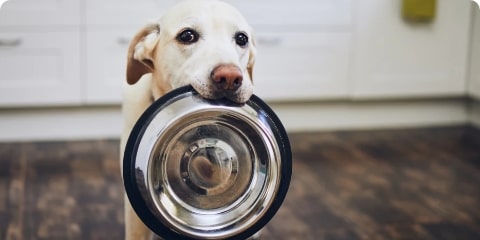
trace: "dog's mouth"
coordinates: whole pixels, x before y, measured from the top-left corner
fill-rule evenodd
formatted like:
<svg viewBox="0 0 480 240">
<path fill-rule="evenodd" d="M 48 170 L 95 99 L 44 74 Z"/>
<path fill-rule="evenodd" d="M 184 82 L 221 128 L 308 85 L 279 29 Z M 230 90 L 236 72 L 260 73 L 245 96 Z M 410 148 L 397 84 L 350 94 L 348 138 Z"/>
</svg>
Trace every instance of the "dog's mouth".
<svg viewBox="0 0 480 240">
<path fill-rule="evenodd" d="M 192 84 L 192 86 L 195 90 L 202 98 L 210 100 L 215 100 L 228 101 L 232 102 L 236 104 L 244 104 L 249 100 L 253 93 L 246 92 L 244 89 L 240 88 L 234 91 L 228 90 L 220 89 L 214 86 L 210 86 L 202 85 Z"/>
</svg>

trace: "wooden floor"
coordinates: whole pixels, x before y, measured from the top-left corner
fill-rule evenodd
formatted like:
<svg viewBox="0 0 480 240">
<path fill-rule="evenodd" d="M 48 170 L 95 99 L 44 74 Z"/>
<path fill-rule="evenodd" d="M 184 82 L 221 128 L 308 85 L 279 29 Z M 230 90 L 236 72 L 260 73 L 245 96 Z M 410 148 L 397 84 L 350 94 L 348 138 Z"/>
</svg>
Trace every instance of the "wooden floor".
<svg viewBox="0 0 480 240">
<path fill-rule="evenodd" d="M 293 134 L 290 136 L 294 153 L 294 172 L 290 190 L 284 205 L 263 233 L 263 239 L 285 240 L 354 239 L 480 239 L 480 130 L 469 127 L 420 129 L 379 131 L 339 132 Z M 25 239 L 123 239 L 123 196 L 118 163 L 118 141 L 113 140 L 104 141 L 0 144 L 0 239 L 16 240 Z"/>
</svg>

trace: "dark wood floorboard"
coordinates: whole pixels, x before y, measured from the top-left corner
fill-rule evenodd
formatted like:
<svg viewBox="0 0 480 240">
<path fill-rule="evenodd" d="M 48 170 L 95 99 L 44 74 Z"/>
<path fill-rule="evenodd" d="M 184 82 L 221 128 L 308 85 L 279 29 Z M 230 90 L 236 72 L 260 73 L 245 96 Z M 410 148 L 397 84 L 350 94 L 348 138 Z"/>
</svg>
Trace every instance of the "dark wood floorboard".
<svg viewBox="0 0 480 240">
<path fill-rule="evenodd" d="M 466 126 L 457 127 L 396 130 L 341 132 L 299 133 L 290 135 L 294 154 L 293 176 L 290 190 L 283 206 L 264 231 L 262 239 L 286 240 L 385 239 L 480 239 L 480 130 Z M 25 239 L 123 239 L 123 191 L 120 178 L 118 156 L 118 140 L 100 140 L 77 142 L 18 143 L 0 143 L 0 239 L 16 240 Z"/>
</svg>

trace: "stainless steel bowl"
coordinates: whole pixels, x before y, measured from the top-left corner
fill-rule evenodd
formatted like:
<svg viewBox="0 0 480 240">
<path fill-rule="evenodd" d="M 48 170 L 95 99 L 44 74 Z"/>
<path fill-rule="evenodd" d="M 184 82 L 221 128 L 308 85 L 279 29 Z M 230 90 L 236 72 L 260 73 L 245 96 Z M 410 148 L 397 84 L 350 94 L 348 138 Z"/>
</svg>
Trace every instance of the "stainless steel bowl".
<svg viewBox="0 0 480 240">
<path fill-rule="evenodd" d="M 137 122 L 129 138 L 124 155 L 123 175 L 126 192 L 133 207 L 143 222 L 158 235 L 166 239 L 246 239 L 262 228 L 275 214 L 286 196 L 291 176 L 291 153 L 289 141 L 284 128 L 275 114 L 261 99 L 254 95 L 247 103 L 239 105 L 225 100 L 207 100 L 200 97 L 191 87 L 187 86 L 173 91 L 160 98 L 149 107 Z"/>
</svg>

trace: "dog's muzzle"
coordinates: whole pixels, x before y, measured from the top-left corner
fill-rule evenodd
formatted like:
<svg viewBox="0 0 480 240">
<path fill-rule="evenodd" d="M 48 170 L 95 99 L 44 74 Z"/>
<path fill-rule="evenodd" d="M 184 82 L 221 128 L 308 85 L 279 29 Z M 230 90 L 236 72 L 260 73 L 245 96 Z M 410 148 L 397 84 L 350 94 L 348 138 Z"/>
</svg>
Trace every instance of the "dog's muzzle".
<svg viewBox="0 0 480 240">
<path fill-rule="evenodd" d="M 284 128 L 274 112 L 260 99 L 254 95 L 244 104 L 239 105 L 225 100 L 205 100 L 189 86 L 174 90 L 162 97 L 146 110 L 135 126 L 128 141 L 124 156 L 123 176 L 126 192 L 133 207 L 143 222 L 158 235 L 166 239 L 245 239 L 257 232 L 269 221 L 278 210 L 286 195 L 290 182 L 292 166 L 290 144 Z"/>
</svg>

